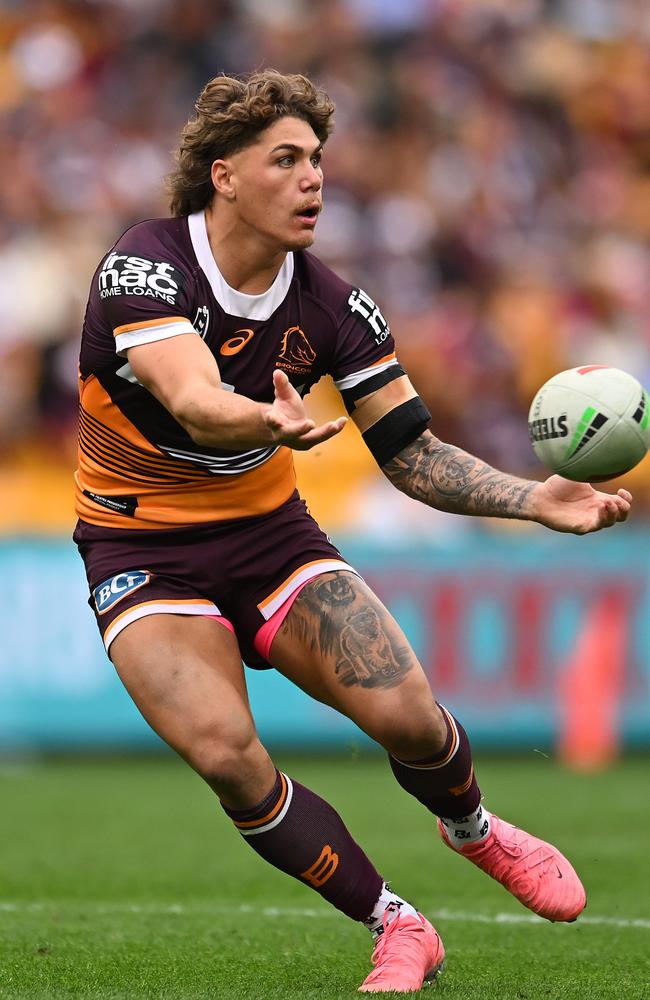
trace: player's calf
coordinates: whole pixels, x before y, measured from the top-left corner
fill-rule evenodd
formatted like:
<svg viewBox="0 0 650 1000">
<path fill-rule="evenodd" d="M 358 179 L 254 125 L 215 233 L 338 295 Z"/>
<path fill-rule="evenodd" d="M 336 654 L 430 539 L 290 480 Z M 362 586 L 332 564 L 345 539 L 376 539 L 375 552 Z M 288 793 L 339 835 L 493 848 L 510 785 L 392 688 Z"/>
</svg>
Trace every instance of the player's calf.
<svg viewBox="0 0 650 1000">
<path fill-rule="evenodd" d="M 474 773 L 470 743 L 464 728 L 443 706 L 438 706 L 444 727 L 444 737 L 437 752 L 420 759 L 401 759 L 391 754 L 389 759 L 394 775 L 401 786 L 438 817 L 467 817 L 476 812 L 479 806 L 481 795 Z"/>
<path fill-rule="evenodd" d="M 437 970 L 444 953 L 438 935 L 410 904 L 390 889 L 346 828 L 341 818 L 327 802 L 282 772 L 277 771 L 275 781 L 269 793 L 251 809 L 235 810 L 224 807 L 227 814 L 251 847 L 268 862 L 316 891 L 325 899 L 352 919 L 364 923 L 376 939 L 374 960 L 376 968 L 362 988 L 371 991 L 421 988 L 425 975 Z"/>
</svg>

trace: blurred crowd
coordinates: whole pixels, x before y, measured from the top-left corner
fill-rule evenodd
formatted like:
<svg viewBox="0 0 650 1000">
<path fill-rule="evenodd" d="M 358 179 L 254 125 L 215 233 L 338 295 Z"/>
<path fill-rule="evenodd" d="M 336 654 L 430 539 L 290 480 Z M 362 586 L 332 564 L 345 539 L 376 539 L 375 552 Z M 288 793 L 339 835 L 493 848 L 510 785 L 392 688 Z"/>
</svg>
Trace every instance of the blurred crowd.
<svg viewBox="0 0 650 1000">
<path fill-rule="evenodd" d="M 326 209 L 319 223 L 315 252 L 379 302 L 397 339 L 400 359 L 432 412 L 434 433 L 511 472 L 542 478 L 528 439 L 526 417 L 531 398 L 545 378 L 574 364 L 605 363 L 627 369 L 650 387 L 650 284 L 647 277 L 650 224 L 650 7 L 643 0 L 287 0 L 0 0 L 0 490 L 0 531 L 66 527 L 71 522 L 69 482 L 76 444 L 76 368 L 80 328 L 90 277 L 101 257 L 129 224 L 168 213 L 163 184 L 180 131 L 203 84 L 220 71 L 235 75 L 266 66 L 312 75 L 337 102 L 336 130 L 325 151 Z M 351 429 L 337 442 L 300 458 L 311 504 L 335 528 L 362 524 L 382 530 L 387 500 L 381 478 Z M 650 517 L 649 458 L 625 482 L 637 490 L 639 510 Z M 338 403 L 326 384 L 312 404 L 326 412 Z"/>
</svg>

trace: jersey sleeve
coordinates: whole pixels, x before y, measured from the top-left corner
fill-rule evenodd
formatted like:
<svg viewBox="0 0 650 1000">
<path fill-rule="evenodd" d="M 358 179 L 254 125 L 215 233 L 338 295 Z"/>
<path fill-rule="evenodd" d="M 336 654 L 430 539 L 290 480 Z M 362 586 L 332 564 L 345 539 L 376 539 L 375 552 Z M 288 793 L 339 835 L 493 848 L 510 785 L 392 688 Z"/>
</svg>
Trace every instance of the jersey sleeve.
<svg viewBox="0 0 650 1000">
<path fill-rule="evenodd" d="M 353 411 L 356 400 L 372 392 L 396 378 L 405 374 L 396 357 L 394 341 L 388 323 L 379 307 L 363 289 L 350 287 L 338 314 L 337 341 L 332 373 L 335 384 L 339 390 L 349 412 Z"/>
<path fill-rule="evenodd" d="M 102 262 L 93 279 L 99 308 L 112 331 L 117 355 L 124 357 L 130 347 L 154 342 L 186 333 L 196 332 L 191 321 L 191 277 L 183 267 L 178 255 L 143 224 L 125 234 Z"/>
</svg>

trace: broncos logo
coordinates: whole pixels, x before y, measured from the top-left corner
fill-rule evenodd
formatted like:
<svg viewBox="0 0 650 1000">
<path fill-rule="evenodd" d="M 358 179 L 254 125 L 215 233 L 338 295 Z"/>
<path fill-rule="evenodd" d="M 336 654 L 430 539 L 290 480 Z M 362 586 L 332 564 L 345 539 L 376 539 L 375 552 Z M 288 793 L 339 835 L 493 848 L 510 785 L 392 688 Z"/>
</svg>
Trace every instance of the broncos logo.
<svg viewBox="0 0 650 1000">
<path fill-rule="evenodd" d="M 280 353 L 278 357 L 278 367 L 294 371 L 302 371 L 311 367 L 316 359 L 316 354 L 302 329 L 298 326 L 292 326 L 286 330 L 282 337 Z"/>
</svg>

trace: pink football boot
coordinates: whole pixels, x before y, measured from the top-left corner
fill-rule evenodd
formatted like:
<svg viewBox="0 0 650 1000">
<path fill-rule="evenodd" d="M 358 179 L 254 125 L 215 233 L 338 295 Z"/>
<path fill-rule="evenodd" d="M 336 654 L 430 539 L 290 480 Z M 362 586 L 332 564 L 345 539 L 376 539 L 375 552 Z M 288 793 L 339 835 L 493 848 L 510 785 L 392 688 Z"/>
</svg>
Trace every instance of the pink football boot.
<svg viewBox="0 0 650 1000">
<path fill-rule="evenodd" d="M 359 988 L 359 992 L 414 992 L 420 990 L 424 984 L 433 981 L 441 969 L 444 958 L 444 949 L 439 935 L 430 923 L 420 914 L 416 916 L 402 914 L 390 905 L 384 915 L 384 930 L 377 940 L 372 956 L 373 970 Z"/>
<path fill-rule="evenodd" d="M 511 892 L 522 904 L 537 914 L 551 921 L 574 921 L 586 906 L 586 895 L 583 885 L 570 863 L 556 848 L 491 814 L 491 828 L 486 840 L 457 848 L 450 843 L 444 825 L 438 819 L 438 827 L 443 840 L 451 849 L 467 858 Z"/>
</svg>

